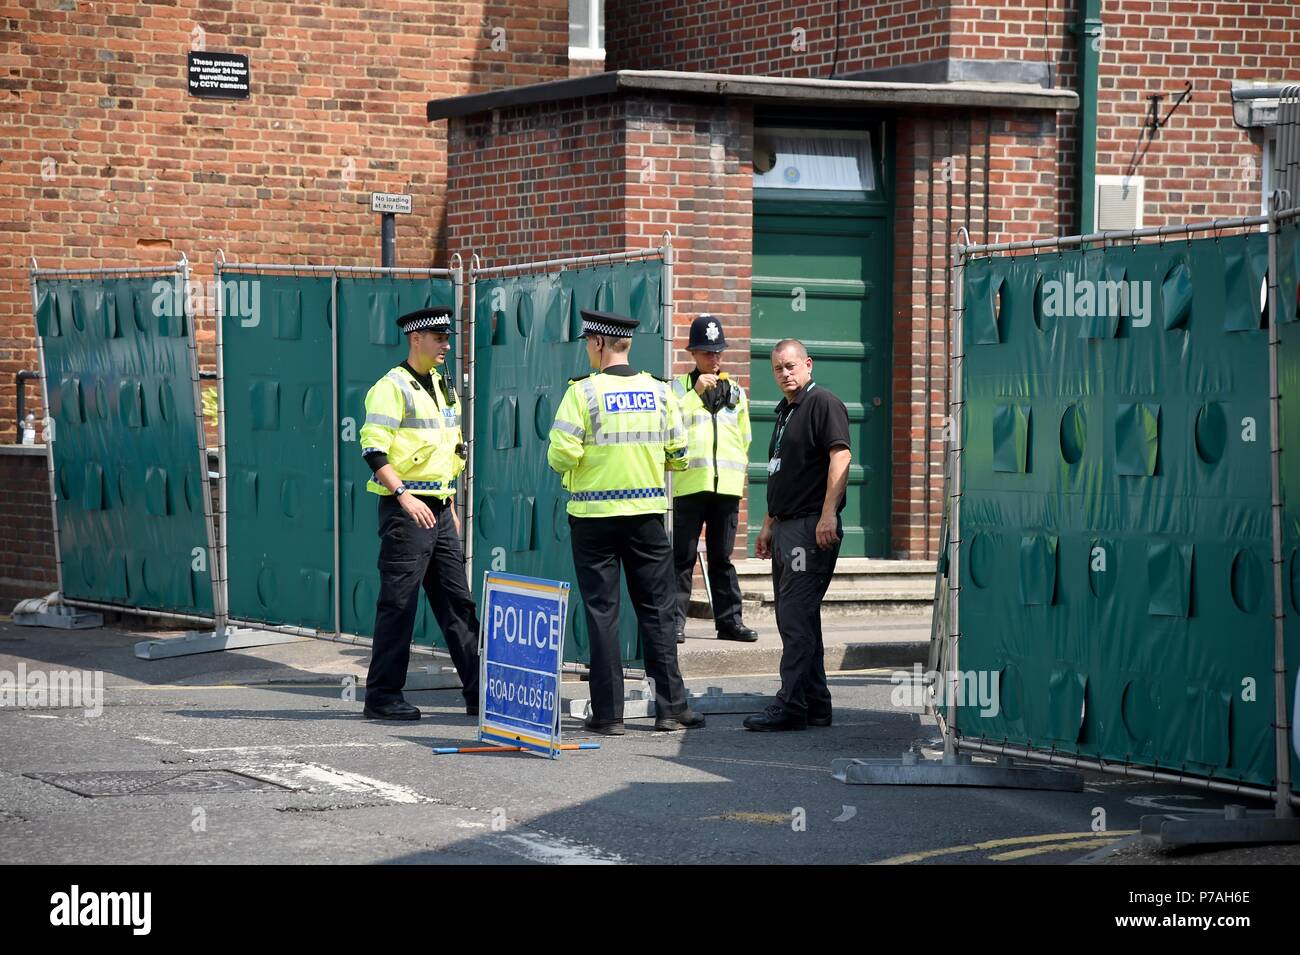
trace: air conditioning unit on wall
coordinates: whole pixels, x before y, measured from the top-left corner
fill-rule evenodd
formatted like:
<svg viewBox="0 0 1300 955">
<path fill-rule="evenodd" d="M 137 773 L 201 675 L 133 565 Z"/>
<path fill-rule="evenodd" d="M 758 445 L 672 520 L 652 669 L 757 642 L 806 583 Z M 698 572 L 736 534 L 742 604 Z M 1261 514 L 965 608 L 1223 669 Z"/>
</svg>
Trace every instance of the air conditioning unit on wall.
<svg viewBox="0 0 1300 955">
<path fill-rule="evenodd" d="M 1095 184 L 1096 231 L 1104 231 L 1138 229 L 1143 227 L 1144 176 L 1096 176 Z"/>
</svg>

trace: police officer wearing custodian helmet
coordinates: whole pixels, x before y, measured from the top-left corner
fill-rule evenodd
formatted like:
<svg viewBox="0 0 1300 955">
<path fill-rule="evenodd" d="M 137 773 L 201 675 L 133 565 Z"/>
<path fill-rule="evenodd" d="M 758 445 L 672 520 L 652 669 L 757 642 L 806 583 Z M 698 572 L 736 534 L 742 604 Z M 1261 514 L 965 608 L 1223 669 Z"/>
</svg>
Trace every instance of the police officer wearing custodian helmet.
<svg viewBox="0 0 1300 955">
<path fill-rule="evenodd" d="M 722 370 L 722 354 L 728 344 L 721 324 L 713 315 L 701 315 L 692 322 L 687 348 L 697 367 L 672 382 L 688 436 L 688 464 L 685 472 L 673 478 L 673 546 L 677 578 L 676 639 L 682 644 L 701 527 L 705 527 L 708 575 L 717 638 L 746 642 L 757 641 L 758 634 L 743 624 L 741 595 L 737 575 L 731 559 L 737 530 L 740 500 L 744 493 L 751 433 L 748 405 L 743 389 Z"/>
<path fill-rule="evenodd" d="M 466 579 L 458 519 L 454 506 L 454 480 L 465 465 L 460 403 L 447 377 L 432 374 L 450 349 L 453 309 L 435 306 L 401 316 L 396 322 L 408 340 L 408 358 L 373 385 L 365 398 L 366 418 L 360 433 L 363 455 L 374 473 L 366 488 L 379 496 L 380 584 L 364 711 L 369 718 L 416 721 L 421 712 L 402 698 L 421 586 L 440 627 L 461 681 L 467 714 L 478 714 L 478 618 Z"/>
<path fill-rule="evenodd" d="M 588 730 L 606 735 L 623 735 L 623 672 L 619 639 L 620 567 L 624 573 L 637 619 L 646 672 L 654 686 L 657 731 L 672 731 L 704 725 L 704 717 L 689 708 L 678 664 L 674 627 L 674 561 L 664 522 L 667 506 L 664 468 L 680 472 L 687 464 L 685 432 L 669 383 L 633 369 L 627 361 L 637 321 L 615 314 L 585 310 L 581 312 L 588 359 L 595 372 L 571 382 L 561 402 L 549 435 L 548 464 L 562 475 L 562 485 L 571 494 L 567 507 L 576 575 L 584 605 L 590 639 L 590 680 L 592 716 L 585 723 Z"/>
</svg>

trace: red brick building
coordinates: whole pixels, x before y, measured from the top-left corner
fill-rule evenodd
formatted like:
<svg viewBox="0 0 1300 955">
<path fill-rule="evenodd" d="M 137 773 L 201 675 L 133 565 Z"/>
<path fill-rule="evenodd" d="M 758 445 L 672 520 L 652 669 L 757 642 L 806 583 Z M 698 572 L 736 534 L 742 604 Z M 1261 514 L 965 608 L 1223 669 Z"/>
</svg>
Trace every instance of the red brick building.
<svg viewBox="0 0 1300 955">
<path fill-rule="evenodd" d="M 560 79 L 571 73 L 566 0 L 534 0 L 528 3 L 435 3 L 407 0 L 326 0 L 312 4 L 267 4 L 238 0 L 105 1 L 27 0 L 0 6 L 0 292 L 0 441 L 15 441 L 16 372 L 38 368 L 27 273 L 32 255 L 43 268 L 172 263 L 186 252 L 197 280 L 207 282 L 219 248 L 232 260 L 379 264 L 379 222 L 369 209 L 370 191 L 412 193 L 414 213 L 397 217 L 397 265 L 444 265 L 450 255 L 444 227 L 447 150 L 443 131 L 424 120 L 426 99 Z M 44 458 L 0 451 L 0 476 L 9 490 L 0 506 L 0 591 L 29 596 L 54 580 L 48 497 Z M 187 91 L 187 58 L 192 49 L 248 55 L 251 92 L 243 101 L 198 98 Z M 214 365 L 212 315 L 197 317 L 202 361 Z M 39 415 L 39 382 L 27 382 L 27 397 Z M 590 69 L 590 61 L 574 61 L 575 73 Z"/>
<path fill-rule="evenodd" d="M 856 441 L 844 554 L 932 558 L 939 526 L 949 357 L 947 271 L 959 227 L 978 241 L 999 241 L 1258 213 L 1267 189 L 1267 99 L 1251 108 L 1238 87 L 1277 85 L 1300 75 L 1300 13 L 1293 5 L 1135 0 L 938 0 L 694 3 L 677 0 L 608 0 L 605 75 L 429 102 L 435 129 L 446 121 L 452 158 L 447 220 L 449 242 L 495 251 L 494 262 L 649 244 L 666 228 L 676 236 L 678 337 L 696 312 L 713 311 L 725 319 L 734 368 L 749 379 L 760 422 L 779 399 L 765 366 L 772 342 L 789 334 L 809 340 L 819 376 L 848 403 Z M 750 494 L 761 496 L 766 430 L 758 425 Z M 749 518 L 751 540 L 762 513 Z"/>
<path fill-rule="evenodd" d="M 204 279 L 219 247 L 232 258 L 375 263 L 380 231 L 366 199 L 371 190 L 414 193 L 415 214 L 398 218 L 398 265 L 444 264 L 452 252 L 478 251 L 491 263 L 648 245 L 667 229 L 676 236 L 679 327 L 700 310 L 724 316 L 735 368 L 761 402 L 774 398 L 764 348 L 786 333 L 812 339 L 819 370 L 854 410 L 856 510 L 846 555 L 933 557 L 942 482 L 942 426 L 948 369 L 946 269 L 958 226 L 989 242 L 1076 232 L 1086 223 L 1145 225 L 1258 212 L 1268 184 L 1269 98 L 1246 100 L 1235 88 L 1300 80 L 1300 11 L 1293 4 L 1150 0 L 840 0 L 687 4 L 681 0 L 606 0 L 602 40 L 592 2 L 428 3 L 399 0 L 326 0 L 314 5 L 270 6 L 226 0 L 176 0 L 172 3 L 41 0 L 4 10 L 0 164 L 0 425 L 11 434 L 15 372 L 36 367 L 25 269 L 32 254 L 45 266 L 172 261 L 183 249 Z M 249 100 L 215 101 L 189 95 L 185 76 L 187 52 L 198 47 L 249 55 L 253 87 Z M 1192 97 L 1165 116 L 1189 81 Z M 29 572 L 12 559 L 0 577 Z M 1095 147 L 1084 118 L 1096 112 Z M 1152 95 L 1162 126 L 1151 130 Z"/>
</svg>

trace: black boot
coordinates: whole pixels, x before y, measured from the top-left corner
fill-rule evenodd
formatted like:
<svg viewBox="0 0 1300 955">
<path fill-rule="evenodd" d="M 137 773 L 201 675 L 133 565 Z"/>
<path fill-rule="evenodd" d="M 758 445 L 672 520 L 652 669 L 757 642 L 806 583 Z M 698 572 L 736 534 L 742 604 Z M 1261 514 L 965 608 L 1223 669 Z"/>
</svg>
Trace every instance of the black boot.
<svg viewBox="0 0 1300 955">
<path fill-rule="evenodd" d="M 763 713 L 752 715 L 744 720 L 745 729 L 763 732 L 773 732 L 803 730 L 807 729 L 807 721 L 803 716 L 792 714 L 782 706 L 778 704 L 772 704 Z"/>
<path fill-rule="evenodd" d="M 367 718 L 385 720 L 418 720 L 421 714 L 419 709 L 403 700 L 397 700 L 392 702 L 372 704 L 367 702 L 364 707 L 364 714 Z"/>
<path fill-rule="evenodd" d="M 671 715 L 656 716 L 655 731 L 675 731 L 702 727 L 705 723 L 705 717 L 687 706 Z"/>
<path fill-rule="evenodd" d="M 740 623 L 717 627 L 717 639 L 744 642 L 757 642 L 759 635 L 756 631 Z"/>
<path fill-rule="evenodd" d="M 622 720 L 598 720 L 590 717 L 584 720 L 583 726 L 587 731 L 601 735 L 614 736 L 620 736 L 625 735 L 625 728 Z"/>
</svg>

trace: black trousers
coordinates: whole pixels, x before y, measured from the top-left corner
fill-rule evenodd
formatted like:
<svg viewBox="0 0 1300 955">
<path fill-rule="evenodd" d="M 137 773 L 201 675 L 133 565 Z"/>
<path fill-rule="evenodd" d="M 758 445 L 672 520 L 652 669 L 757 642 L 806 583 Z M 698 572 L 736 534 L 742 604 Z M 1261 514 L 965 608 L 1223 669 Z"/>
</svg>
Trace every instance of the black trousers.
<svg viewBox="0 0 1300 955">
<path fill-rule="evenodd" d="M 408 516 L 394 496 L 382 496 L 379 501 L 379 533 L 381 540 L 379 559 L 380 587 L 366 691 L 366 703 L 381 704 L 400 700 L 407 675 L 413 631 L 421 586 L 443 633 L 468 702 L 477 702 L 479 678 L 478 643 L 479 620 L 467 583 L 461 542 L 448 504 L 431 497 L 421 498 L 435 512 L 436 526 L 425 530 Z"/>
<path fill-rule="evenodd" d="M 584 605 L 590 642 L 590 681 L 592 716 L 598 721 L 623 719 L 623 668 L 619 638 L 620 566 L 626 575 L 628 591 L 636 616 L 647 676 L 652 682 L 658 714 L 674 714 L 686 707 L 686 693 L 678 664 L 674 625 L 674 598 L 672 554 L 662 514 L 596 518 L 569 517 L 576 575 Z"/>
<path fill-rule="evenodd" d="M 715 625 L 720 629 L 740 626 L 742 622 L 742 600 L 737 575 L 731 558 L 737 531 L 740 498 L 707 491 L 674 498 L 673 543 L 675 569 L 677 575 L 676 628 L 682 630 L 687 617 L 693 573 L 701 527 L 706 526 L 706 551 L 708 562 L 708 577 L 712 596 Z"/>
<path fill-rule="evenodd" d="M 818 548 L 816 540 L 817 514 L 776 523 L 772 543 L 772 565 L 776 620 L 783 647 L 780 669 L 781 686 L 776 699 L 790 712 L 798 715 L 830 713 L 831 699 L 824 666 L 824 648 L 820 615 L 822 601 L 831 581 L 840 548 L 839 542 L 828 552 Z M 842 541 L 842 528 L 837 519 L 837 530 Z"/>
</svg>

